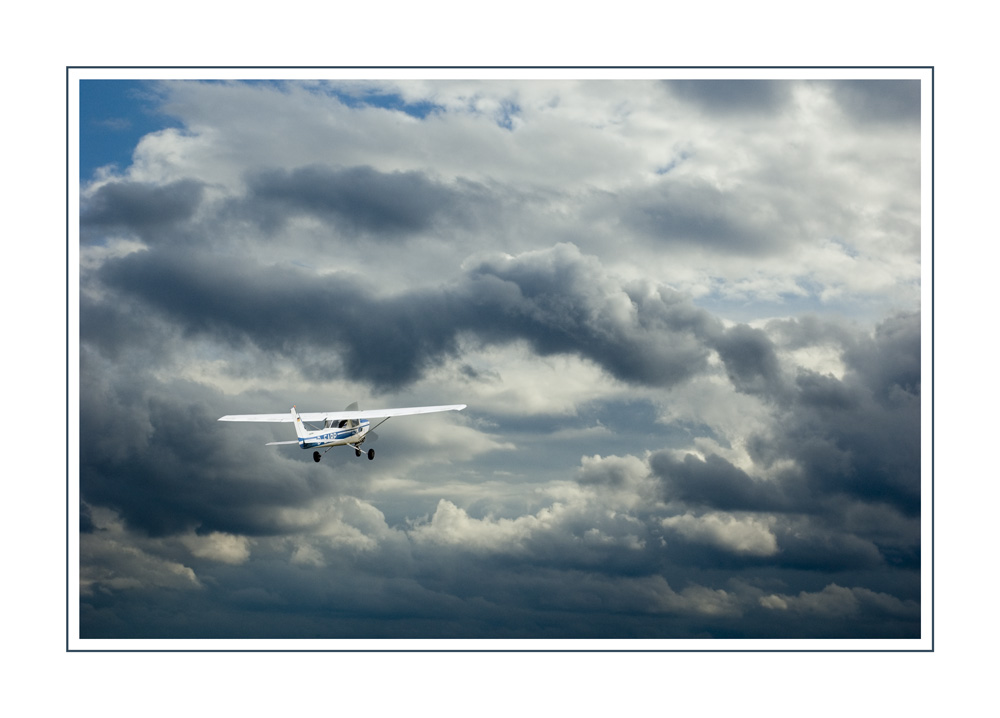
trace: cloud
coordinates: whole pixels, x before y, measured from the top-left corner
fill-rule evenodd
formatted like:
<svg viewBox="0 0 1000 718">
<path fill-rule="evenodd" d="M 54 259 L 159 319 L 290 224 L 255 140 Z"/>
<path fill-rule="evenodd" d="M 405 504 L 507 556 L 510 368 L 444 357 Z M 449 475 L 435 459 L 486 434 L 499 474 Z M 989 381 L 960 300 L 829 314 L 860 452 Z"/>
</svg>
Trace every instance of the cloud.
<svg viewBox="0 0 1000 718">
<path fill-rule="evenodd" d="M 710 352 L 704 341 L 719 329 L 718 321 L 676 292 L 651 284 L 625 284 L 605 271 L 594 257 L 583 256 L 574 245 L 560 244 L 551 249 L 481 261 L 451 285 L 438 290 L 417 290 L 389 297 L 379 296 L 357 276 L 321 276 L 289 268 L 263 267 L 255 263 L 166 248 L 134 253 L 104 263 L 98 274 L 102 284 L 184 324 L 186 332 L 207 333 L 234 343 L 249 342 L 271 353 L 297 347 L 303 356 L 317 352 L 326 358 L 321 366 L 303 360 L 303 372 L 328 376 L 353 372 L 353 367 L 365 366 L 365 378 L 380 387 L 397 387 L 415 380 L 430 367 L 457 352 L 459 335 L 472 336 L 489 344 L 526 341 L 541 355 L 576 354 L 596 362 L 620 380 L 652 385 L 668 385 L 680 382 L 704 368 Z"/>
<path fill-rule="evenodd" d="M 780 365 L 771 341 L 764 331 L 741 324 L 726 330 L 715 342 L 715 347 L 726 368 L 729 378 L 738 390 L 745 393 L 766 395 L 772 397 L 778 397 L 782 391 L 782 381 Z"/>
<path fill-rule="evenodd" d="M 919 635 L 921 607 L 921 454 L 920 155 L 912 86 L 837 83 L 455 82 L 158 83 L 153 94 L 175 126 L 152 130 L 135 145 L 131 165 L 81 186 L 80 366 L 81 632 L 88 637 L 913 637 Z M 220 425 L 223 414 L 341 408 L 356 399 L 368 407 L 466 402 L 462 414 L 396 420 L 381 427 L 375 462 L 332 449 L 318 464 L 296 447 L 266 447 L 265 442 L 290 439 L 287 425 Z"/>
<path fill-rule="evenodd" d="M 775 554 L 778 550 L 777 541 L 769 526 L 773 521 L 760 520 L 753 517 L 738 518 L 732 515 L 715 512 L 698 517 L 690 514 L 665 518 L 661 522 L 663 526 L 677 532 L 689 540 L 708 543 L 724 550 L 753 555 L 767 556 Z"/>
<path fill-rule="evenodd" d="M 828 83 L 840 107 L 855 121 L 883 123 L 890 125 L 895 123 L 914 124 L 919 125 L 920 119 L 921 85 L 917 80 L 900 81 L 868 80 L 842 80 Z"/>
<path fill-rule="evenodd" d="M 849 373 L 841 380 L 807 371 L 800 372 L 796 379 L 797 399 L 778 430 L 782 450 L 797 461 L 815 489 L 839 492 L 873 501 L 886 502 L 911 515 L 920 511 L 920 410 L 919 313 L 891 316 L 878 326 L 872 338 L 863 338 L 843 353 Z"/>
<path fill-rule="evenodd" d="M 409 532 L 412 539 L 419 543 L 434 543 L 460 546 L 475 551 L 510 551 L 519 548 L 521 541 L 530 536 L 533 528 L 546 525 L 546 517 L 521 517 L 515 520 L 501 518 L 472 520 L 465 511 L 449 501 L 442 499 L 428 524 L 420 524 Z"/>
<path fill-rule="evenodd" d="M 203 587 L 192 569 L 180 562 L 167 559 L 136 546 L 123 525 L 114 513 L 101 508 L 88 508 L 87 514 L 91 519 L 89 530 L 81 534 L 81 555 L 80 590 L 83 595 L 91 595 L 98 591 L 115 591 L 157 588 L 176 590 L 188 590 L 199 589 Z"/>
<path fill-rule="evenodd" d="M 250 541 L 247 537 L 217 532 L 212 532 L 204 536 L 192 534 L 181 537 L 181 541 L 191 552 L 195 557 L 210 559 L 224 563 L 237 564 L 246 562 L 250 556 Z"/>
<path fill-rule="evenodd" d="M 189 178 L 160 185 L 151 183 L 126 180 L 108 182 L 100 186 L 82 202 L 80 223 L 83 230 L 111 228 L 134 232 L 147 237 L 158 230 L 171 227 L 192 218 L 202 199 L 204 187 L 200 182 Z"/>
<path fill-rule="evenodd" d="M 299 168 L 289 172 L 273 171 L 262 172 L 251 179 L 246 204 L 256 220 L 266 227 L 276 227 L 296 213 L 303 213 L 344 225 L 345 232 L 363 232 L 376 238 L 409 234 L 429 229 L 439 213 L 448 213 L 462 200 L 458 193 L 430 180 L 422 173 L 416 171 L 384 173 L 369 167 L 353 167 L 336 169 L 313 165 Z"/>
<path fill-rule="evenodd" d="M 743 116 L 747 113 L 774 113 L 781 110 L 790 100 L 792 86 L 786 82 L 766 80 L 669 80 L 664 82 L 671 94 L 685 101 L 690 102 L 708 112 Z"/>
<path fill-rule="evenodd" d="M 724 189 L 703 180 L 675 179 L 667 177 L 651 187 L 625 193 L 616 199 L 616 209 L 632 229 L 650 240 L 661 251 L 680 244 L 694 247 L 703 252 L 727 254 L 731 256 L 759 256 L 780 253 L 794 236 L 774 222 L 775 216 L 782 216 L 784 208 L 775 205 L 773 200 L 748 191 Z"/>
<path fill-rule="evenodd" d="M 679 501 L 688 505 L 714 508 L 733 511 L 774 511 L 791 507 L 791 500 L 787 493 L 795 490 L 794 484 L 790 487 L 786 484 L 756 480 L 740 469 L 716 454 L 711 454 L 703 460 L 689 453 L 681 460 L 674 458 L 671 452 L 659 452 L 651 457 L 650 465 L 655 475 L 661 479 L 664 500 Z"/>
<path fill-rule="evenodd" d="M 857 616 L 866 606 L 876 611 L 899 615 L 914 615 L 918 613 L 918 605 L 912 601 L 903 602 L 891 596 L 862 588 L 847 588 L 830 583 L 820 592 L 802 592 L 795 596 L 770 595 L 761 599 L 761 605 L 772 609 L 785 610 L 830 617 Z"/>
<path fill-rule="evenodd" d="M 488 341 L 527 339 L 539 354 L 576 353 L 595 361 L 620 380 L 666 386 L 686 379 L 705 365 L 708 355 L 702 339 L 717 327 L 708 313 L 698 310 L 685 297 L 664 287 L 647 284 L 626 285 L 604 270 L 595 257 L 583 256 L 575 246 L 561 243 L 550 249 L 484 261 L 470 271 L 471 281 L 466 285 L 476 320 L 476 332 Z"/>
</svg>

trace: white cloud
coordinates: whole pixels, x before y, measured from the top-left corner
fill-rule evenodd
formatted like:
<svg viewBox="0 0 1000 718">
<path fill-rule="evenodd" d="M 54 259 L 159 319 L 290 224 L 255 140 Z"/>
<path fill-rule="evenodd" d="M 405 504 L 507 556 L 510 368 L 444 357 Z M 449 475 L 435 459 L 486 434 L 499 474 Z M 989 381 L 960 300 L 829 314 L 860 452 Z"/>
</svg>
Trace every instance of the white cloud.
<svg viewBox="0 0 1000 718">
<path fill-rule="evenodd" d="M 659 487 L 652 475 L 646 459 L 635 456 L 605 456 L 582 456 L 577 474 L 577 482 L 585 488 L 586 492 L 578 501 L 588 501 L 606 510 L 625 512 L 647 511 L 654 510 L 662 502 L 658 495 Z"/>
<path fill-rule="evenodd" d="M 622 395 L 625 387 L 594 362 L 570 353 L 539 357 L 524 340 L 503 345 L 481 346 L 470 343 L 463 346 L 459 357 L 434 370 L 426 380 L 443 387 L 450 385 L 450 389 L 476 410 L 503 416 L 576 415 L 581 404 Z M 473 368 L 481 378 L 466 378 L 460 370 L 464 365 Z"/>
<path fill-rule="evenodd" d="M 322 551 L 306 539 L 299 539 L 293 542 L 293 550 L 290 559 L 293 564 L 320 567 L 324 566 L 325 562 Z"/>
<path fill-rule="evenodd" d="M 575 589 L 599 595 L 609 609 L 658 614 L 690 614 L 714 616 L 738 616 L 741 612 L 739 597 L 724 590 L 712 589 L 696 584 L 687 586 L 679 592 L 675 591 L 661 575 L 636 578 L 621 578 L 609 583 L 609 587 L 601 591 L 600 585 L 607 579 L 596 578 L 592 580 L 573 584 Z"/>
<path fill-rule="evenodd" d="M 767 430 L 773 423 L 774 408 L 758 397 L 738 392 L 719 368 L 709 374 L 705 374 L 663 392 L 655 401 L 658 412 L 658 422 L 668 426 L 679 424 L 691 424 L 694 436 L 691 448 L 705 449 L 709 448 L 747 471 L 755 465 L 747 452 L 746 444 L 749 437 Z"/>
<path fill-rule="evenodd" d="M 418 544 L 434 544 L 455 546 L 474 551 L 516 551 L 523 548 L 523 544 L 534 532 L 549 530 L 563 509 L 559 504 L 542 510 L 535 516 L 522 516 L 515 519 L 493 518 L 474 519 L 469 516 L 466 511 L 445 499 L 441 499 L 429 522 L 415 525 L 407 534 Z"/>
<path fill-rule="evenodd" d="M 838 618 L 857 615 L 863 611 L 870 611 L 889 617 L 920 616 L 920 603 L 911 600 L 905 601 L 888 594 L 861 587 L 847 588 L 832 582 L 818 592 L 803 591 L 796 595 L 772 594 L 760 598 L 760 605 L 766 608 L 792 611 L 803 614 L 827 618 Z"/>
<path fill-rule="evenodd" d="M 762 607 L 775 610 L 787 610 L 789 604 L 784 599 L 777 595 L 773 594 L 766 596 L 759 597 L 759 603 Z"/>
<path fill-rule="evenodd" d="M 662 519 L 661 523 L 664 527 L 675 531 L 690 541 L 708 544 L 732 553 L 760 556 L 769 556 L 778 553 L 777 540 L 771 529 L 775 522 L 773 517 L 740 516 L 719 512 L 714 512 L 698 516 L 689 513 Z"/>
<path fill-rule="evenodd" d="M 374 550 L 393 533 L 386 523 L 383 513 L 372 504 L 350 496 L 320 498 L 303 507 L 280 509 L 277 514 L 286 534 L 303 538 L 293 546 L 293 554 L 297 561 L 314 562 L 317 552 L 324 549 L 357 551 L 365 552 Z"/>
<path fill-rule="evenodd" d="M 249 560 L 251 542 L 248 537 L 219 532 L 212 532 L 205 535 L 190 534 L 182 536 L 180 540 L 191 552 L 193 556 L 229 564 L 241 564 Z"/>
</svg>

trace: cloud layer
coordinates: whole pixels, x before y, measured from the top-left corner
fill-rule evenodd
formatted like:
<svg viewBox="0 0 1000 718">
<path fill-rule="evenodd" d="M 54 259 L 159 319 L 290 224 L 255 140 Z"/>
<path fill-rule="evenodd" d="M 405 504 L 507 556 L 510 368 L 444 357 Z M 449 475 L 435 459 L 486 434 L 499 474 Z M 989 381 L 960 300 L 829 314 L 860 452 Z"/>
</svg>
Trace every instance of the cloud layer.
<svg viewBox="0 0 1000 718">
<path fill-rule="evenodd" d="M 165 129 L 142 137 L 128 166 L 108 166 L 80 186 L 81 637 L 502 638 L 919 637 L 921 558 L 920 86 L 912 81 L 805 82 L 501 82 L 209 83 L 182 81 L 156 84 Z M 332 450 L 319 465 L 295 447 L 263 447 L 286 436 L 287 425 L 219 425 L 222 414 L 337 409 L 357 399 L 366 407 L 463 402 L 470 407 L 460 415 L 394 419 L 382 427 L 374 463 Z"/>
</svg>

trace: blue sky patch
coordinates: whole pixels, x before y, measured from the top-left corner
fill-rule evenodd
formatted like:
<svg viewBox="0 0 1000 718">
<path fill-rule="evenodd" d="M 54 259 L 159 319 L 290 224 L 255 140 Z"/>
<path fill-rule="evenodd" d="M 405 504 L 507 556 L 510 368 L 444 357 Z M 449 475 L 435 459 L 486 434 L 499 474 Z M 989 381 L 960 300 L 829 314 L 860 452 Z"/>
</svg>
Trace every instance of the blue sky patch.
<svg viewBox="0 0 1000 718">
<path fill-rule="evenodd" d="M 161 112 L 155 86 L 150 81 L 118 80 L 80 80 L 80 180 L 85 181 L 91 179 L 98 168 L 112 164 L 123 171 L 131 162 L 133 152 L 140 139 L 147 134 L 170 127 L 178 127 L 182 124 Z"/>
</svg>

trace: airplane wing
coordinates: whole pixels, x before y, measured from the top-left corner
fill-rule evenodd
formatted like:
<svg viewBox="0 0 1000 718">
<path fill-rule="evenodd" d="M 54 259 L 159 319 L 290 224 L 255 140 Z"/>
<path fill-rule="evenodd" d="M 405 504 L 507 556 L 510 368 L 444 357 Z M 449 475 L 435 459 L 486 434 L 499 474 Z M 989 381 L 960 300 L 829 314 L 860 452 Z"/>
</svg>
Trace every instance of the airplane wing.
<svg viewBox="0 0 1000 718">
<path fill-rule="evenodd" d="M 355 411 L 305 412 L 298 415 L 303 421 L 314 422 L 329 420 L 351 420 L 381 418 L 463 410 L 467 404 L 451 405 L 427 406 Z M 220 417 L 219 421 L 261 422 L 290 422 L 294 419 L 289 411 L 285 413 L 275 414 L 228 415 Z"/>
</svg>

